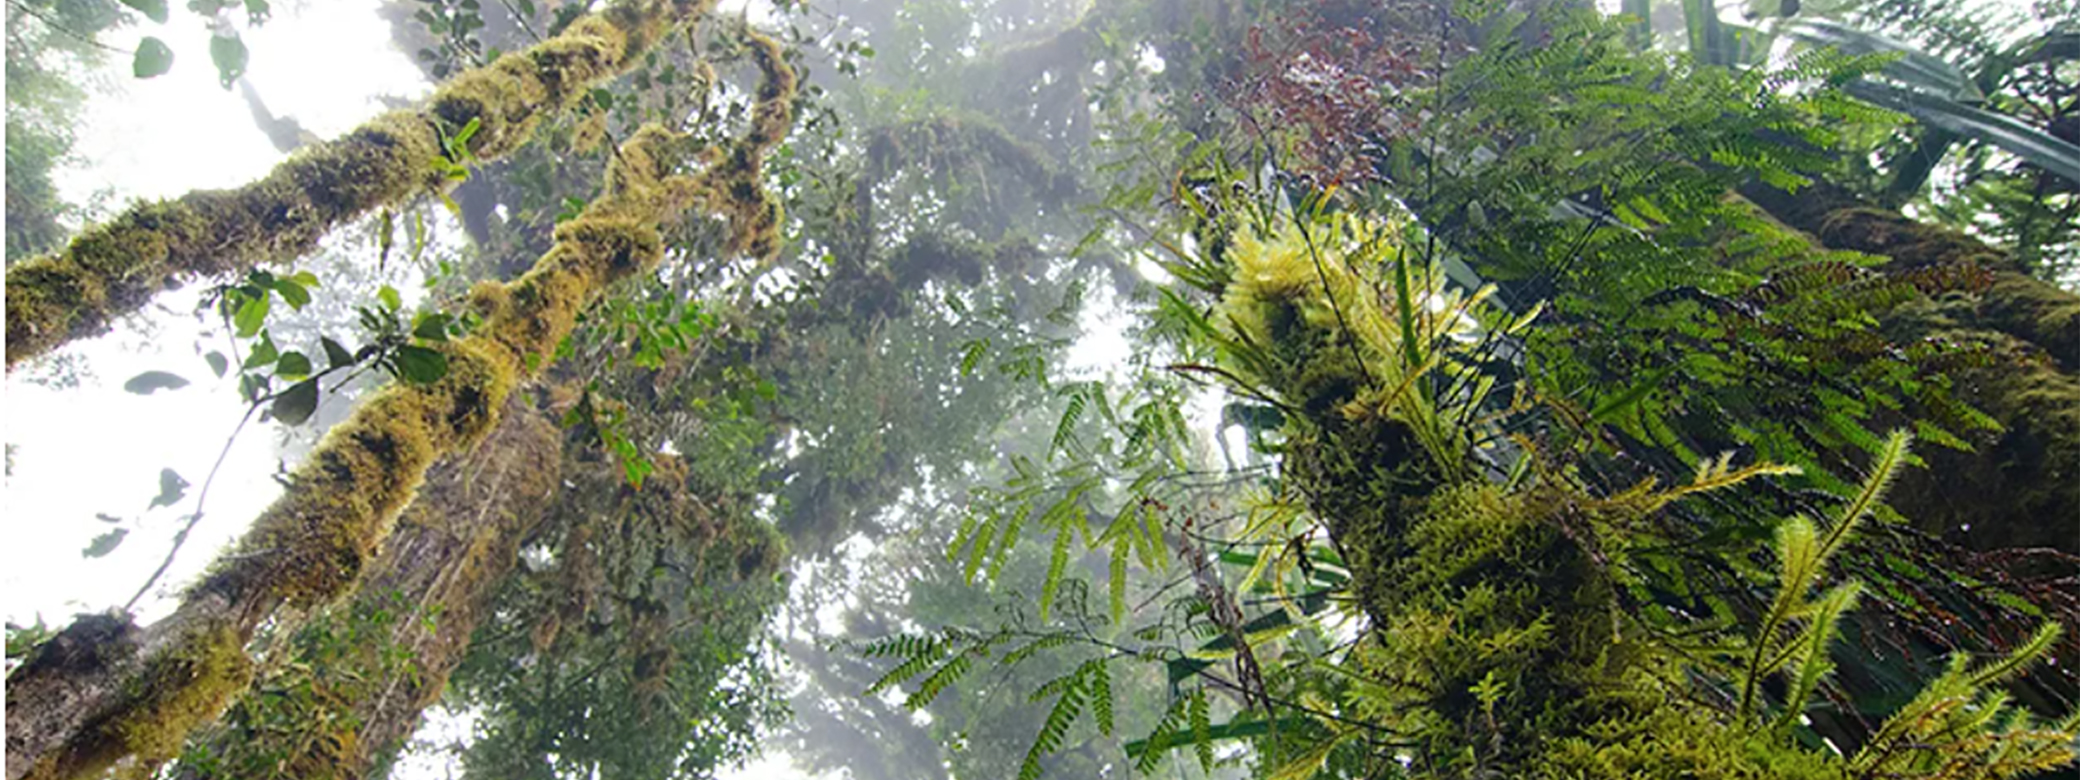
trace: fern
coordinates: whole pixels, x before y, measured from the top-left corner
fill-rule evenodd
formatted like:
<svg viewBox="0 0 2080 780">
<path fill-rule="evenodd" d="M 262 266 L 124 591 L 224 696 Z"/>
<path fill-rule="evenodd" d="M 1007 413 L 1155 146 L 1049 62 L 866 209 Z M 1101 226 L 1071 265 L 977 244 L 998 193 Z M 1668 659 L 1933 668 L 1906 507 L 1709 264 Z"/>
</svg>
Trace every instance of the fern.
<svg viewBox="0 0 2080 780">
<path fill-rule="evenodd" d="M 1203 688 L 1194 689 L 1188 701 L 1186 716 L 1190 726 L 1195 750 L 1202 770 L 1210 773 L 1213 767 L 1214 759 L 1211 730 L 1210 704 Z"/>
<path fill-rule="evenodd" d="M 1084 707 L 1086 694 L 1085 681 L 1086 675 L 1080 669 L 1062 678 L 1064 682 L 1059 687 L 1060 693 L 1045 719 L 1035 740 L 1028 750 L 1018 774 L 1019 780 L 1037 780 L 1042 770 L 1040 763 L 1041 758 L 1059 749 L 1069 729 Z"/>
<path fill-rule="evenodd" d="M 923 681 L 917 690 L 904 701 L 903 705 L 906 709 L 917 710 L 929 705 L 940 693 L 967 673 L 971 667 L 976 654 L 971 650 L 956 655 L 941 666 Z"/>
<path fill-rule="evenodd" d="M 1112 688 L 1107 658 L 1098 658 L 1085 663 L 1089 681 L 1089 695 L 1091 699 L 1095 723 L 1100 733 L 1108 737 L 1114 734 L 1115 729 Z"/>
</svg>

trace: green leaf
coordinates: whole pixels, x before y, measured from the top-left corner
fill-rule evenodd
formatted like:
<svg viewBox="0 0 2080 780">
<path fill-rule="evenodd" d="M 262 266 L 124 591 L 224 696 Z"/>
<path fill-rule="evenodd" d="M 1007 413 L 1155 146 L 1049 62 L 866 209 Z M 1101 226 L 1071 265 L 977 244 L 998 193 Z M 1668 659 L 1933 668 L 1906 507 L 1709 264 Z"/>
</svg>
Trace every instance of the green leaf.
<svg viewBox="0 0 2080 780">
<path fill-rule="evenodd" d="M 438 351 L 414 345 L 406 345 L 398 348 L 395 359 L 400 377 L 408 381 L 421 384 L 430 384 L 443 378 L 448 373 L 448 365 L 445 355 Z"/>
<path fill-rule="evenodd" d="M 256 334 L 264 324 L 271 307 L 271 297 L 264 294 L 249 297 L 239 307 L 233 316 L 233 322 L 238 338 L 249 338 Z"/>
<path fill-rule="evenodd" d="M 141 373 L 126 381 L 123 386 L 124 390 L 133 394 L 150 395 L 161 389 L 178 389 L 189 385 L 189 381 L 177 375 L 168 372 L 155 370 Z"/>
<path fill-rule="evenodd" d="M 160 493 L 148 504 L 148 509 L 164 506 L 171 506 L 180 501 L 185 495 L 185 489 L 190 484 L 171 468 L 162 468 L 159 479 L 160 487 Z"/>
<path fill-rule="evenodd" d="M 244 6 L 248 14 L 249 23 L 255 25 L 261 24 L 271 16 L 271 4 L 266 0 L 244 0 Z"/>
<path fill-rule="evenodd" d="M 392 311 L 401 310 L 401 296 L 395 288 L 386 284 L 381 287 L 378 292 L 378 298 L 384 307 Z"/>
<path fill-rule="evenodd" d="M 259 342 L 255 345 L 254 350 L 248 357 L 242 368 L 247 369 L 253 369 L 271 365 L 278 359 L 279 355 L 276 345 L 272 342 L 270 333 L 262 332 Z"/>
<path fill-rule="evenodd" d="M 413 335 L 421 339 L 438 342 L 446 341 L 448 337 L 447 328 L 451 318 L 444 313 L 434 312 L 421 315 L 416 322 L 413 329 Z"/>
<path fill-rule="evenodd" d="M 282 393 L 276 396 L 271 407 L 271 414 L 277 419 L 288 425 L 300 425 L 309 419 L 315 411 L 319 398 L 318 383 L 316 379 L 308 379 L 297 383 Z"/>
<path fill-rule="evenodd" d="M 328 366 L 334 368 L 350 365 L 357 362 L 353 353 L 338 342 L 328 337 L 321 337 L 321 343 L 327 358 Z"/>
<path fill-rule="evenodd" d="M 212 351 L 204 355 L 206 361 L 215 375 L 221 378 L 225 374 L 229 367 L 228 359 L 220 352 L 216 351 Z"/>
<path fill-rule="evenodd" d="M 133 56 L 133 75 L 139 79 L 148 79 L 162 75 L 169 71 L 172 65 L 174 56 L 172 50 L 159 38 L 147 36 L 140 42 Z"/>
<path fill-rule="evenodd" d="M 87 547 L 83 549 L 81 553 L 83 558 L 101 558 L 112 552 L 124 540 L 128 533 L 128 529 L 122 528 L 115 528 L 94 538 Z"/>
<path fill-rule="evenodd" d="M 121 0 L 122 4 L 140 12 L 155 23 L 165 24 L 169 17 L 168 6 L 165 0 Z"/>
<path fill-rule="evenodd" d="M 227 89 L 245 74 L 249 53 L 243 41 L 235 36 L 216 35 L 212 37 L 210 45 L 211 59 L 219 71 L 220 83 Z"/>
<path fill-rule="evenodd" d="M 312 362 L 304 355 L 298 351 L 291 350 L 281 355 L 276 364 L 275 373 L 285 378 L 297 378 L 309 376 L 312 372 Z"/>
<path fill-rule="evenodd" d="M 294 308 L 299 310 L 311 301 L 311 295 L 301 284 L 289 279 L 277 279 L 273 285 L 273 289 L 287 302 Z"/>
<path fill-rule="evenodd" d="M 1922 123 L 2001 148 L 2071 182 L 2080 184 L 2080 147 L 2008 116 L 1983 110 L 1939 96 L 1899 88 L 1866 80 L 1850 83 L 1844 88 L 1850 95 L 1874 104 L 1906 113 Z"/>
</svg>

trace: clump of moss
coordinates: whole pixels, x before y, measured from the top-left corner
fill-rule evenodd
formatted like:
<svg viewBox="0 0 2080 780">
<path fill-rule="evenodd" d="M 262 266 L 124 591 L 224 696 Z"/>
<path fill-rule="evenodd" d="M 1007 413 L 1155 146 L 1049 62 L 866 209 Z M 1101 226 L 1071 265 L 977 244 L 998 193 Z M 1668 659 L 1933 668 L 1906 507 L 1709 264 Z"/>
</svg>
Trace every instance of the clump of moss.
<svg viewBox="0 0 2080 780">
<path fill-rule="evenodd" d="M 2020 338 L 2030 341 L 2054 357 L 2069 371 L 2080 371 L 2080 296 L 2048 282 L 2021 273 L 2006 272 L 1997 274 L 1993 283 L 1983 294 L 1980 319 Z"/>
<path fill-rule="evenodd" d="M 182 638 L 169 650 L 156 657 L 134 683 L 139 689 L 138 704 L 104 725 L 101 730 L 111 746 L 120 745 L 122 750 L 105 753 L 108 763 L 132 753 L 138 762 L 125 772 L 127 776 L 148 777 L 157 764 L 176 756 L 188 732 L 216 717 L 250 682 L 253 665 L 245 650 L 243 637 L 235 630 L 222 626 L 199 630 Z M 73 776 L 91 776 L 102 768 L 82 766 Z"/>
<path fill-rule="evenodd" d="M 782 246 L 780 231 L 785 222 L 783 206 L 763 186 L 763 161 L 766 154 L 786 137 L 793 123 L 793 103 L 798 87 L 797 76 L 784 60 L 784 52 L 778 42 L 761 32 L 746 29 L 745 34 L 754 62 L 763 74 L 747 132 L 696 181 L 696 195 L 727 217 L 732 231 L 724 246 L 726 253 L 742 254 L 770 261 Z"/>
<path fill-rule="evenodd" d="M 431 162 L 444 154 L 439 139 L 475 121 L 479 127 L 468 142 L 473 159 L 492 159 L 523 145 L 541 118 L 566 108 L 592 85 L 626 69 L 675 22 L 710 11 L 710 0 L 644 0 L 620 5 L 576 21 L 554 38 L 466 73 L 435 93 L 425 110 L 387 113 L 337 140 L 304 148 L 264 178 L 234 191 L 196 191 L 175 201 L 141 204 L 104 225 L 89 229 L 61 253 L 23 262 L 7 273 L 7 365 L 48 351 L 72 339 L 100 333 L 114 317 L 139 309 L 163 287 L 183 277 L 225 273 L 301 255 L 340 222 L 421 192 L 453 185 Z"/>
</svg>

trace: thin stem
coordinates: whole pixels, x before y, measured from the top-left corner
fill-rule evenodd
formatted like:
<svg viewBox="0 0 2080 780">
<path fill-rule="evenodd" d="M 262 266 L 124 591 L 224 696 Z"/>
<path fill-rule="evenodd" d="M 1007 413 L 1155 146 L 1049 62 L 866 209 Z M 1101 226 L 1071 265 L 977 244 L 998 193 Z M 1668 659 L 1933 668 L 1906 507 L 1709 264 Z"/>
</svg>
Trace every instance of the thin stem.
<svg viewBox="0 0 2080 780">
<path fill-rule="evenodd" d="M 203 507 L 219 472 L 238 436 L 260 408 L 261 402 L 256 401 L 250 405 L 226 441 L 199 492 L 195 511 L 189 515 L 186 525 L 175 535 L 171 549 L 148 579 L 124 605 L 123 612 L 130 613 L 142 598 L 159 580 L 171 566 L 193 530 L 204 516 Z"/>
<path fill-rule="evenodd" d="M 15 10 L 37 19 L 49 28 L 81 42 L 117 54 L 126 54 L 131 53 L 101 42 L 92 36 L 78 32 L 37 10 L 29 7 L 16 0 L 9 0 L 9 5 Z"/>
</svg>

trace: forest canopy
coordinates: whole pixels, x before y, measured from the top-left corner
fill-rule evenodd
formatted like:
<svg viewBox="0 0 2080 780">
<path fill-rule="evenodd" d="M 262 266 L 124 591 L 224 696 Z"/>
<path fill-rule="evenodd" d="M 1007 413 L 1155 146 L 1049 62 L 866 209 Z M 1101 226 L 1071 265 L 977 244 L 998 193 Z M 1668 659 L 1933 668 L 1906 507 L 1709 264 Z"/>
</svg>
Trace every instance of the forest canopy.
<svg viewBox="0 0 2080 780">
<path fill-rule="evenodd" d="M 97 778 L 1407 778 L 2080 778 L 2080 7 L 2071 0 L 1113 0 L 190 0 L 7 0 L 6 780 Z"/>
</svg>

